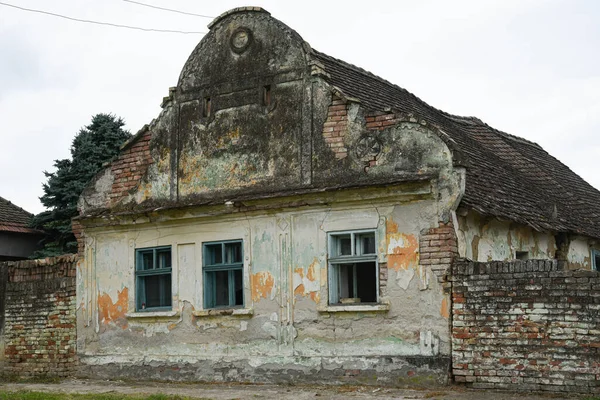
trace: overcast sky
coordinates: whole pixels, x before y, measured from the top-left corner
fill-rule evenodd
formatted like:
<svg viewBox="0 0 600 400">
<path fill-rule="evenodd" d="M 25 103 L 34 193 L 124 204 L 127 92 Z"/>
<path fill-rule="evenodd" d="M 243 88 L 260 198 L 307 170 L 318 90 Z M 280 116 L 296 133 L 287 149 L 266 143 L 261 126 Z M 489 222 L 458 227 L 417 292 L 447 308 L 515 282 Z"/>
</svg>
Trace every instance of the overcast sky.
<svg viewBox="0 0 600 400">
<path fill-rule="evenodd" d="M 554 0 L 448 1 L 444 0 L 378 1 L 254 1 L 250 4 L 237 1 L 139 0 L 148 4 L 213 16 L 235 7 L 246 5 L 260 5 L 295 30 L 316 49 L 364 68 L 410 91 L 431 105 L 453 114 L 476 116 L 497 129 L 535 141 L 594 186 L 600 189 L 600 0 Z M 92 115 L 102 112 L 121 116 L 133 134 L 158 115 L 162 98 L 177 81 L 181 68 L 202 35 L 143 32 L 68 21 L 54 17 L 21 11 L 0 5 L 0 195 L 34 214 L 44 210 L 38 198 L 43 194 L 44 170 L 53 171 L 53 160 L 69 157 L 71 141 L 80 128 L 90 123 Z M 184 15 L 147 8 L 120 0 L 0 0 L 11 4 L 92 20 L 152 28 L 204 32 L 211 19 Z"/>
</svg>

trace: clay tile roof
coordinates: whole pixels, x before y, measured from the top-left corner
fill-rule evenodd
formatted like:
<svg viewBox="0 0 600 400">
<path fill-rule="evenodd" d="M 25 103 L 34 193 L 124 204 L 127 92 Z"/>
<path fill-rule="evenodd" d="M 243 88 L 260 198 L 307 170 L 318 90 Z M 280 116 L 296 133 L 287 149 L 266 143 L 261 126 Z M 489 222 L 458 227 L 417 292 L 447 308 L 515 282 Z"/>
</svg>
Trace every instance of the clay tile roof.
<svg viewBox="0 0 600 400">
<path fill-rule="evenodd" d="M 1 197 L 0 198 L 0 231 L 27 233 L 39 233 L 39 231 L 28 227 L 29 222 L 33 214 L 30 213 L 15 205 L 9 201 Z"/>
<path fill-rule="evenodd" d="M 535 229 L 575 233 L 600 238 L 600 192 L 535 143 L 494 129 L 476 118 L 455 116 L 434 108 L 407 91 L 362 69 L 314 50 L 313 55 L 323 66 L 327 80 L 348 96 L 356 98 L 367 111 L 375 113 L 391 109 L 397 112 L 417 115 L 449 135 L 466 158 L 466 186 L 461 205 L 474 209 L 483 214 L 507 219 L 526 224 Z"/>
</svg>

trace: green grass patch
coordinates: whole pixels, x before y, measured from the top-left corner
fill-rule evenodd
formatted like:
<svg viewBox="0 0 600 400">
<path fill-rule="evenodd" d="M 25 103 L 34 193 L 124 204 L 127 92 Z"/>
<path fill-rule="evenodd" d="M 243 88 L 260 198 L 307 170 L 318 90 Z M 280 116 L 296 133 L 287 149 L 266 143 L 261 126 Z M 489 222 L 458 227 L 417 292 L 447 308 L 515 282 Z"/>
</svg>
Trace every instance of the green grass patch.
<svg viewBox="0 0 600 400">
<path fill-rule="evenodd" d="M 8 391 L 0 391 L 0 400 L 198 400 L 198 398 L 185 397 L 185 396 L 159 394 L 146 395 L 106 394 L 74 394 L 58 393 L 27 391 L 18 391 L 14 392 Z"/>
</svg>

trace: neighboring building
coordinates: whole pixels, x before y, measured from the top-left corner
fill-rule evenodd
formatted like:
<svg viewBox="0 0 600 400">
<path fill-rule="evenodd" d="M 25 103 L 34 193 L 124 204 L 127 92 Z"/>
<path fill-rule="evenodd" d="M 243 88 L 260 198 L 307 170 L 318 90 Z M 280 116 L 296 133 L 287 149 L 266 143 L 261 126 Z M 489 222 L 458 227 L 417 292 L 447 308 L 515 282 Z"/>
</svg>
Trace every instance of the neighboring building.
<svg viewBox="0 0 600 400">
<path fill-rule="evenodd" d="M 35 229 L 29 228 L 29 223 L 33 215 L 0 196 L 0 261 L 5 261 L 26 259 L 32 255 L 36 250 L 40 249 L 40 242 L 43 237 L 43 233 Z"/>
<path fill-rule="evenodd" d="M 79 199 L 80 216 L 73 221 L 82 257 L 78 270 L 78 352 L 83 372 L 101 376 L 207 380 L 413 382 L 446 381 L 450 362 L 450 298 L 445 274 L 456 255 L 482 261 L 520 258 L 563 259 L 573 268 L 592 269 L 600 247 L 600 193 L 536 144 L 493 129 L 476 118 L 454 116 L 431 107 L 407 91 L 361 69 L 312 49 L 298 34 L 260 8 L 241 8 L 224 13 L 209 25 L 210 30 L 189 57 L 158 118 L 125 144 L 119 157 L 97 175 Z"/>
</svg>

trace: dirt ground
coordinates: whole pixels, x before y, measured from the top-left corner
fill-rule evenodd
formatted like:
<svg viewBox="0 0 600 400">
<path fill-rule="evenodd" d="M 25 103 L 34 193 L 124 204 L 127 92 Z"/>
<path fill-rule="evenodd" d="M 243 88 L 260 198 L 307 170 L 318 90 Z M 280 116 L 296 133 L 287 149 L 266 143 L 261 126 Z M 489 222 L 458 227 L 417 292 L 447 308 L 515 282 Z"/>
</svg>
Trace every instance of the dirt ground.
<svg viewBox="0 0 600 400">
<path fill-rule="evenodd" d="M 141 382 L 137 383 L 116 381 L 80 380 L 65 380 L 59 383 L 0 383 L 0 390 L 14 391 L 23 390 L 64 393 L 113 393 L 150 395 L 155 394 L 177 395 L 218 400 L 247 399 L 292 399 L 296 400 L 317 399 L 430 399 L 457 400 L 477 400 L 481 399 L 500 400 L 511 400 L 516 399 L 527 400 L 570 399 L 584 399 L 593 397 L 553 393 L 524 393 L 472 390 L 459 386 L 444 386 L 434 390 L 426 390 L 381 388 L 370 386 L 307 386 L 225 384 L 192 384 L 153 382 Z"/>
</svg>

